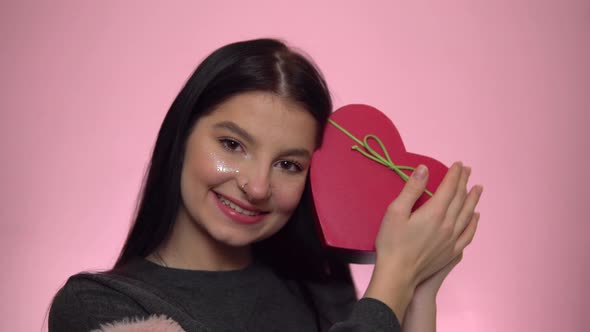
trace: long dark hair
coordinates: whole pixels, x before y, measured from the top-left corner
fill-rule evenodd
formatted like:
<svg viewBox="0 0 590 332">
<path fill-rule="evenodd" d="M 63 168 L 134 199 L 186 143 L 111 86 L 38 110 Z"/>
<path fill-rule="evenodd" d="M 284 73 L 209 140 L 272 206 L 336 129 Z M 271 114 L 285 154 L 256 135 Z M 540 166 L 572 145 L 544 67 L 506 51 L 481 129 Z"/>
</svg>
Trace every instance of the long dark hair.
<svg viewBox="0 0 590 332">
<path fill-rule="evenodd" d="M 200 117 L 212 111 L 216 106 L 237 94 L 250 91 L 260 91 L 271 92 L 301 105 L 315 117 L 317 124 L 317 143 L 319 147 L 327 120 L 332 110 L 331 97 L 325 81 L 320 72 L 312 62 L 280 41 L 272 39 L 257 39 L 229 44 L 213 52 L 198 66 L 172 104 L 164 119 L 158 135 L 144 183 L 134 222 L 113 271 L 123 266 L 132 259 L 149 255 L 169 236 L 181 205 L 180 182 L 186 142 L 191 130 Z M 300 203 L 289 221 L 278 233 L 267 239 L 254 244 L 253 251 L 256 258 L 265 262 L 283 277 L 295 280 L 324 281 L 336 280 L 352 283 L 348 265 L 339 261 L 329 253 L 322 249 L 313 221 L 308 182 Z"/>
</svg>

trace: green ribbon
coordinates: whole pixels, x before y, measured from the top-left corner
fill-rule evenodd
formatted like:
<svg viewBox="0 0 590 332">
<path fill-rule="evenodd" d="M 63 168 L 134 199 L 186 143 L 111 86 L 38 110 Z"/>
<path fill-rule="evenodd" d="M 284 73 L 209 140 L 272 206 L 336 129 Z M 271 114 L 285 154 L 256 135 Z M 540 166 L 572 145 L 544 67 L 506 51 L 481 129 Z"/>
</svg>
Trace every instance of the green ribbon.
<svg viewBox="0 0 590 332">
<path fill-rule="evenodd" d="M 410 177 L 401 170 L 410 170 L 414 171 L 415 167 L 397 165 L 393 163 L 386 148 L 380 139 L 376 135 L 370 134 L 366 135 L 362 142 L 357 138 L 341 126 L 331 119 L 327 121 L 348 136 L 357 143 L 360 144 L 352 146 L 352 149 L 360 153 L 364 156 L 387 167 L 396 173 L 406 182 L 407 182 Z M 370 147 L 368 143 L 369 139 L 373 139 L 378 143 L 385 155 L 384 157 Z M 425 192 L 432 197 L 433 195 L 429 190 L 425 189 Z M 364 150 L 358 146 L 363 146 Z"/>
</svg>

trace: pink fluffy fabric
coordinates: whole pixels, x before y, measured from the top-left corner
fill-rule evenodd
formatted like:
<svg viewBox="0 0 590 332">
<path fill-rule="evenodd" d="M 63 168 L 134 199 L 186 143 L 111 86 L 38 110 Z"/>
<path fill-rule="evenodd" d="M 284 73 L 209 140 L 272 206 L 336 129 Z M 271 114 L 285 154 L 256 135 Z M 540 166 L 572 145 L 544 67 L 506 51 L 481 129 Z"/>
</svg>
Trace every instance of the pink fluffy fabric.
<svg viewBox="0 0 590 332">
<path fill-rule="evenodd" d="M 154 315 L 146 319 L 136 318 L 128 318 L 115 322 L 101 325 L 100 329 L 91 331 L 92 332 L 185 332 L 177 322 L 163 315 L 160 316 Z"/>
</svg>

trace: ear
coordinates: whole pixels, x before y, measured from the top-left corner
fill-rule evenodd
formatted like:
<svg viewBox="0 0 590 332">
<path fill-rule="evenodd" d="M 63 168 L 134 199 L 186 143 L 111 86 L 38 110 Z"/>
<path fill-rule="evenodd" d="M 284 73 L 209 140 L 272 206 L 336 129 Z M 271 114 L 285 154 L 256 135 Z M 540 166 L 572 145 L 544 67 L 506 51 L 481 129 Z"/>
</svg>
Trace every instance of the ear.
<svg viewBox="0 0 590 332">
<path fill-rule="evenodd" d="M 170 318 L 169 318 L 164 315 L 153 315 L 145 319 L 139 318 L 125 318 L 122 320 L 101 325 L 99 330 L 95 330 L 91 332 L 185 332 L 177 322 Z"/>
</svg>

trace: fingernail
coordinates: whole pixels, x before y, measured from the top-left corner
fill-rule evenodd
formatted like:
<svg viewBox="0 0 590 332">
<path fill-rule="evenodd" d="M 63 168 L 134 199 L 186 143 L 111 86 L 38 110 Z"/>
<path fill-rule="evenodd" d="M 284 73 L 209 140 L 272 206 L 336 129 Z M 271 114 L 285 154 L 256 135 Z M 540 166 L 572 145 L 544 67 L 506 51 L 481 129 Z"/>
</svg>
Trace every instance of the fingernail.
<svg viewBox="0 0 590 332">
<path fill-rule="evenodd" d="M 480 213 L 479 212 L 475 212 L 475 220 L 478 221 L 479 221 L 480 217 Z"/>
<path fill-rule="evenodd" d="M 471 167 L 467 166 L 465 168 L 468 179 L 471 173 Z"/>
<path fill-rule="evenodd" d="M 419 165 L 412 174 L 412 176 L 419 180 L 423 180 L 426 176 L 427 172 L 427 170 L 426 166 L 422 165 Z"/>
</svg>

